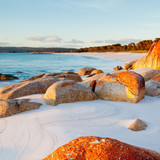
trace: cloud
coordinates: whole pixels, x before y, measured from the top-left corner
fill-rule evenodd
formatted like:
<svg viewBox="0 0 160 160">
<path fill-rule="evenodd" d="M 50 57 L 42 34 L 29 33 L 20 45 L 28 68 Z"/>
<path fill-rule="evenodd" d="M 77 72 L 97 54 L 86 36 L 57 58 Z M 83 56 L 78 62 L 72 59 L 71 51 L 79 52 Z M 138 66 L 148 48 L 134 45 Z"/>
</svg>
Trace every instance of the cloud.
<svg viewBox="0 0 160 160">
<path fill-rule="evenodd" d="M 79 40 L 73 39 L 70 41 L 65 42 L 68 43 L 77 44 L 81 43 L 81 44 L 85 42 Z"/>
<path fill-rule="evenodd" d="M 125 39 L 115 40 L 109 39 L 111 40 L 101 40 L 93 41 L 93 43 L 104 44 L 114 44 L 119 43 L 123 45 L 126 44 L 132 43 L 132 42 L 137 43 L 142 40 L 140 39 Z"/>
<path fill-rule="evenodd" d="M 28 37 L 27 40 L 34 41 L 47 42 L 54 42 L 61 43 L 62 41 L 62 40 L 59 36 L 51 34 L 50 35 L 44 36 L 40 36 Z"/>
<path fill-rule="evenodd" d="M 10 43 L 0 42 L 0 46 L 5 46 L 10 45 Z"/>
</svg>

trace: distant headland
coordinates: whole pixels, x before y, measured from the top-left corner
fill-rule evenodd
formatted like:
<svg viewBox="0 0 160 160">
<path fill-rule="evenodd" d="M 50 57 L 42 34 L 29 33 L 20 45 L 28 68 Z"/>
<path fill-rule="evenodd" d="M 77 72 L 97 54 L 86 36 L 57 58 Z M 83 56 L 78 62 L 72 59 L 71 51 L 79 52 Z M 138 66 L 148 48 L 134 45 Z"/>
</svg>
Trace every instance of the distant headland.
<svg viewBox="0 0 160 160">
<path fill-rule="evenodd" d="M 156 38 L 153 42 L 153 40 L 143 40 L 135 44 L 134 42 L 130 43 L 126 45 L 122 45 L 119 43 L 114 44 L 110 45 L 100 46 L 87 47 L 78 49 L 74 48 L 45 48 L 39 47 L 41 48 L 27 47 L 0 47 L 0 53 L 25 53 L 27 52 L 35 54 L 55 53 L 75 52 L 136 52 L 141 53 L 148 52 L 149 49 L 154 41 L 156 42 L 156 41 L 160 40 L 160 38 Z"/>
</svg>

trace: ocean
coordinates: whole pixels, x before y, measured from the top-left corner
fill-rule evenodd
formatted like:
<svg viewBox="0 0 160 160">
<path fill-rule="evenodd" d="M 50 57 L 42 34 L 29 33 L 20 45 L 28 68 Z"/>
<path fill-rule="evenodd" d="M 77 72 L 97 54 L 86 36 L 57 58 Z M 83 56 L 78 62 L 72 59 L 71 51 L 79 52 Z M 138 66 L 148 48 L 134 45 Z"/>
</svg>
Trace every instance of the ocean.
<svg viewBox="0 0 160 160">
<path fill-rule="evenodd" d="M 40 54 L 20 53 L 0 53 L 0 73 L 5 74 L 10 74 L 18 77 L 19 79 L 18 80 L 6 81 L 0 81 L 0 88 L 4 86 L 20 82 L 21 81 L 30 78 L 30 77 L 44 73 L 46 74 L 49 73 L 55 73 L 60 72 L 71 71 L 75 72 L 80 69 L 84 67 L 95 67 L 95 68 L 103 70 L 105 72 L 111 72 L 113 68 L 114 67 L 122 64 L 121 62 L 114 60 L 109 60 L 107 59 L 88 56 L 81 56 L 62 54 Z"/>
</svg>

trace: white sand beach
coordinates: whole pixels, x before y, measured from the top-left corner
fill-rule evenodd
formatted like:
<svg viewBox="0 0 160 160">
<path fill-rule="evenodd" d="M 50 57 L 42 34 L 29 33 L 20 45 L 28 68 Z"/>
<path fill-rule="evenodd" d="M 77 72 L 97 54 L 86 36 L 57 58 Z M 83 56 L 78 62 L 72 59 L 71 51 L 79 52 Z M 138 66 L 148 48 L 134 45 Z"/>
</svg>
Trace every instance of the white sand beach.
<svg viewBox="0 0 160 160">
<path fill-rule="evenodd" d="M 46 104 L 42 97 L 42 93 L 37 95 L 30 95 L 22 98 L 30 98 L 34 102 L 39 102 L 44 104 L 39 109 L 25 112 L 8 117 L 0 119 L 0 159 L 7 160 L 39 160 L 52 153 L 55 149 L 68 142 L 80 136 L 95 136 L 112 138 L 137 146 L 151 149 L 160 153 L 160 100 L 158 97 L 153 97 L 145 96 L 145 98 L 137 104 L 125 102 L 117 102 L 101 100 L 97 100 L 85 102 L 79 102 L 62 104 L 55 106 L 50 106 Z M 142 57 L 145 54 L 131 53 L 83 53 L 77 54 L 75 55 L 92 56 L 110 59 L 115 59 L 125 63 Z M 128 126 L 137 118 L 141 119 L 148 125 L 146 130 L 144 131 L 135 132 L 128 129 Z"/>
</svg>

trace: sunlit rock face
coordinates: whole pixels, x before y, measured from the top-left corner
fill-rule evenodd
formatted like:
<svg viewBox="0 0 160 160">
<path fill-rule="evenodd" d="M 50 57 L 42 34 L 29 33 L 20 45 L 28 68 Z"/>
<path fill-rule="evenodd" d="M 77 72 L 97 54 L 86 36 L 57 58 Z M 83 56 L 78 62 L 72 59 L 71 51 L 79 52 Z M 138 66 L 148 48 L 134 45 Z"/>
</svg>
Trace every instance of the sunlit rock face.
<svg viewBox="0 0 160 160">
<path fill-rule="evenodd" d="M 156 69 L 160 69 L 160 41 L 156 42 L 154 42 L 151 47 L 149 51 L 145 56 L 138 60 L 135 63 L 134 62 L 130 68 L 133 69 L 146 68 L 144 67 Z"/>
</svg>

